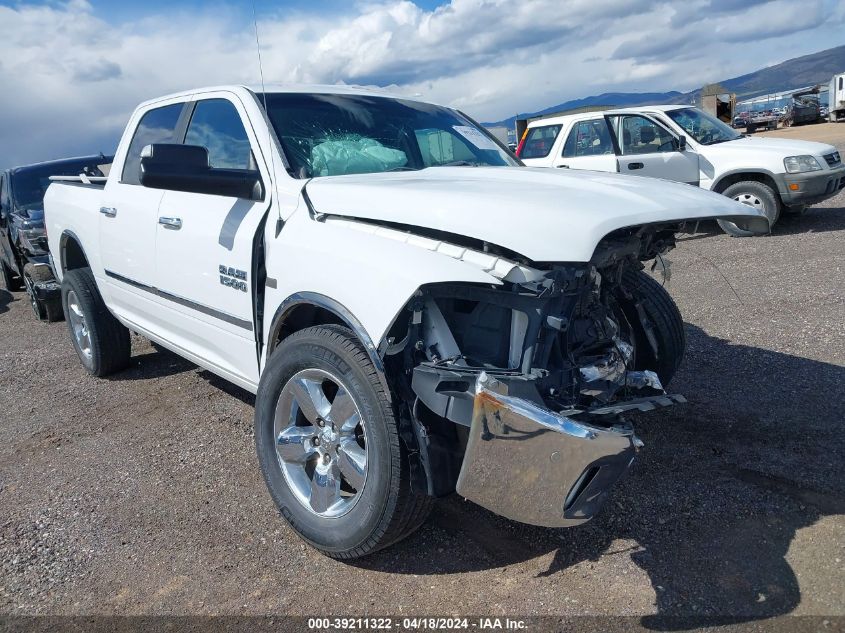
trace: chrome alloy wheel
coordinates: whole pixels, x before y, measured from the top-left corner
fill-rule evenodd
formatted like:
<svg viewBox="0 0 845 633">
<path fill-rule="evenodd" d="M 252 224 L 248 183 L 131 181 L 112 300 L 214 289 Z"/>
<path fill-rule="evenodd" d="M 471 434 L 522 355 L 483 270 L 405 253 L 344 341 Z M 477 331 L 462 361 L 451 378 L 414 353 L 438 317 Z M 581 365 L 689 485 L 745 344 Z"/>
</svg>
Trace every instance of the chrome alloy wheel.
<svg viewBox="0 0 845 633">
<path fill-rule="evenodd" d="M 275 411 L 274 432 L 278 461 L 288 486 L 300 502 L 318 516 L 329 518 L 339 517 L 349 512 L 359 499 L 366 483 L 368 458 L 366 440 L 366 428 L 357 405 L 349 391 L 337 377 L 326 371 L 318 369 L 306 369 L 295 374 L 282 388 Z"/>
<path fill-rule="evenodd" d="M 70 324 L 74 337 L 81 352 L 87 361 L 91 361 L 93 355 L 89 329 L 83 312 L 77 296 L 72 289 L 67 293 L 68 315 Z"/>
</svg>

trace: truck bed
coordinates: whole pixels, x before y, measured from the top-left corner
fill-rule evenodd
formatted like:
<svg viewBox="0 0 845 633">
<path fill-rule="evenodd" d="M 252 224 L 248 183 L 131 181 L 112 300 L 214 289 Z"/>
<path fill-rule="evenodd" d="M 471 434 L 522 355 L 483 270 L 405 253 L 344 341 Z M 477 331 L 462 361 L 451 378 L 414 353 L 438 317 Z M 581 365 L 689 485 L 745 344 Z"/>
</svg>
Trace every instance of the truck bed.
<svg viewBox="0 0 845 633">
<path fill-rule="evenodd" d="M 61 279 L 62 272 L 59 263 L 62 253 L 58 242 L 54 242 L 54 235 L 57 239 L 67 227 L 73 227 L 74 232 L 82 242 L 91 246 L 88 256 L 94 258 L 99 251 L 98 215 L 101 205 L 106 178 L 88 178 L 89 182 L 83 182 L 81 177 L 51 177 L 52 183 L 48 188 L 44 198 L 45 224 L 50 241 L 51 251 L 57 263 L 56 270 L 57 277 Z M 90 262 L 95 269 L 95 262 Z"/>
</svg>

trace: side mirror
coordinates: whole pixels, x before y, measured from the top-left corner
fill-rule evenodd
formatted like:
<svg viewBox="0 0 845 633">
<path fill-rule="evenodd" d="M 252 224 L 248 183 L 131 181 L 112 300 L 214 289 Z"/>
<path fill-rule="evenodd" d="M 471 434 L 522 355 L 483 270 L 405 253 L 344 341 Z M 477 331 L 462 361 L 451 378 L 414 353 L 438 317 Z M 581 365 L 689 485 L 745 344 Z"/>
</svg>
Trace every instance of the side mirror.
<svg viewBox="0 0 845 633">
<path fill-rule="evenodd" d="M 258 170 L 226 169 L 209 167 L 208 151 L 205 147 L 179 144 L 153 144 L 145 147 L 141 153 L 139 180 L 141 185 L 150 188 L 242 198 L 252 200 L 261 200 L 264 196 L 263 184 Z"/>
<path fill-rule="evenodd" d="M 687 148 L 687 141 L 685 136 L 681 134 L 678 138 L 678 151 L 684 152 Z"/>
</svg>

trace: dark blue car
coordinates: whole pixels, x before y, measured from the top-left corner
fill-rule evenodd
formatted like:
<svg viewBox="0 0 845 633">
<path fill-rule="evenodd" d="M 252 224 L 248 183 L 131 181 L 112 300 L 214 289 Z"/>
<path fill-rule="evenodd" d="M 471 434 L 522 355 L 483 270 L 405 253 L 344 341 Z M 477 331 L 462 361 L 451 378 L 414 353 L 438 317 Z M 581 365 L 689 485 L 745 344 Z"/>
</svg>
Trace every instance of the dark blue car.
<svg viewBox="0 0 845 633">
<path fill-rule="evenodd" d="M 60 160 L 13 168 L 0 173 L 0 269 L 6 288 L 10 291 L 26 289 L 36 316 L 42 320 L 53 321 L 62 319 L 62 311 L 59 287 L 53 276 L 50 264 L 44 220 L 43 199 L 52 176 L 103 176 L 112 162 L 112 157 L 100 155 Z"/>
</svg>

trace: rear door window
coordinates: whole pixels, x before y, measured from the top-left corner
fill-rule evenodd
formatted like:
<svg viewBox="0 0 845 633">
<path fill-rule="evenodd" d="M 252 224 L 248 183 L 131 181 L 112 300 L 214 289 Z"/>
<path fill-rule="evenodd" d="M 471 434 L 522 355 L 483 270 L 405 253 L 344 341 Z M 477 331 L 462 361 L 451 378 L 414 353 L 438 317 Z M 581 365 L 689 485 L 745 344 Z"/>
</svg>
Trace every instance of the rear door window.
<svg viewBox="0 0 845 633">
<path fill-rule="evenodd" d="M 173 136 L 183 108 L 183 102 L 150 110 L 142 116 L 129 147 L 123 169 L 121 183 L 140 185 L 139 175 L 141 152 L 146 145 L 157 143 L 171 143 L 178 142 Z"/>
<path fill-rule="evenodd" d="M 565 143 L 562 155 L 567 158 L 587 156 L 614 154 L 614 150 L 607 124 L 604 118 L 577 122 L 570 132 Z"/>
<path fill-rule="evenodd" d="M 530 128 L 525 139 L 520 157 L 524 159 L 541 158 L 548 156 L 561 129 L 561 125 L 549 125 Z"/>
</svg>

